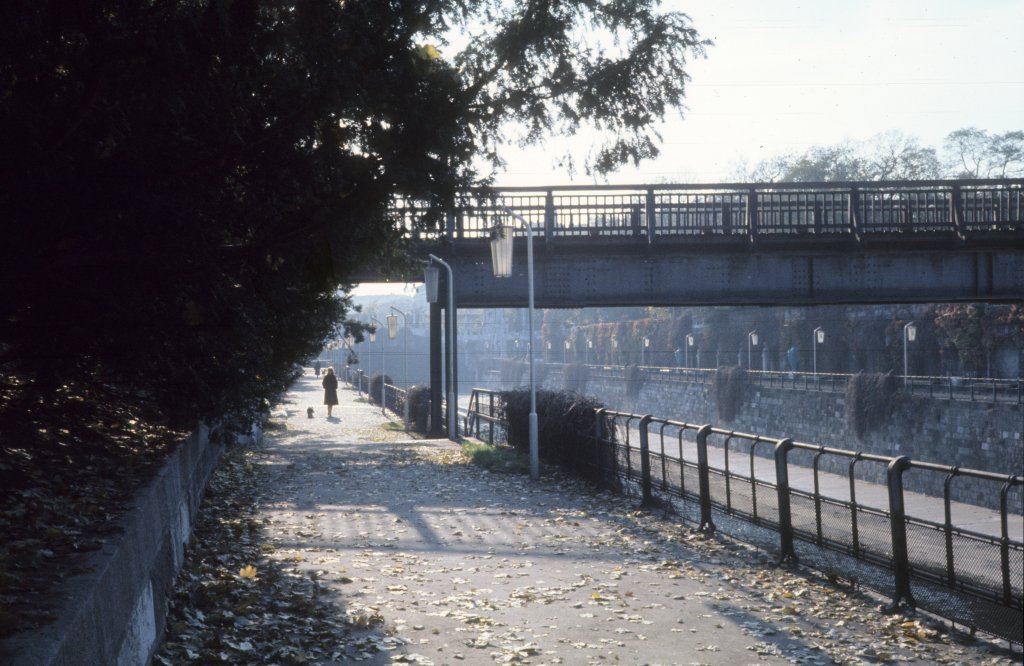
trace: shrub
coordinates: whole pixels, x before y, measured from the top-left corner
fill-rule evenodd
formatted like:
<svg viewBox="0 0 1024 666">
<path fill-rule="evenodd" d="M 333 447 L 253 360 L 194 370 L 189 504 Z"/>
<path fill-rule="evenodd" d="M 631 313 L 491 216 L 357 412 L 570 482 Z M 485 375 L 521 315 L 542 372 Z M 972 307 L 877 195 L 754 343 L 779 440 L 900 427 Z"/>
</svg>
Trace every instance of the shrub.
<svg viewBox="0 0 1024 666">
<path fill-rule="evenodd" d="M 887 418 L 891 410 L 897 387 L 897 379 L 891 373 L 859 373 L 850 377 L 847 383 L 845 399 L 845 408 L 847 423 L 854 435 L 860 440 L 865 434 L 881 425 Z"/>
<path fill-rule="evenodd" d="M 633 400 L 637 399 L 646 377 L 640 367 L 635 364 L 625 366 L 624 371 L 625 393 L 627 398 Z"/>
<path fill-rule="evenodd" d="M 371 403 L 380 405 L 383 385 L 392 383 L 392 379 L 390 376 L 380 373 L 378 373 L 371 376 L 369 384 L 369 395 L 368 397 Z"/>
<path fill-rule="evenodd" d="M 740 366 L 724 366 L 718 368 L 714 377 L 712 390 L 714 394 L 719 417 L 727 422 L 735 419 L 743 400 L 743 392 L 746 385 L 746 370 Z"/>
<path fill-rule="evenodd" d="M 594 440 L 597 411 L 604 406 L 591 399 L 572 392 L 537 391 L 537 404 L 539 455 L 542 462 L 555 465 L 568 472 L 607 487 L 618 487 L 617 462 L 614 443 L 617 438 L 610 418 L 601 425 L 605 438 L 611 440 L 612 444 L 597 445 Z M 502 392 L 498 416 L 508 423 L 507 441 L 513 448 L 529 453 L 529 419 L 530 397 L 527 388 Z"/>
<path fill-rule="evenodd" d="M 430 387 L 426 385 L 417 385 L 409 388 L 407 392 L 404 419 L 411 429 L 417 433 L 426 434 L 429 430 L 430 396 Z"/>
</svg>

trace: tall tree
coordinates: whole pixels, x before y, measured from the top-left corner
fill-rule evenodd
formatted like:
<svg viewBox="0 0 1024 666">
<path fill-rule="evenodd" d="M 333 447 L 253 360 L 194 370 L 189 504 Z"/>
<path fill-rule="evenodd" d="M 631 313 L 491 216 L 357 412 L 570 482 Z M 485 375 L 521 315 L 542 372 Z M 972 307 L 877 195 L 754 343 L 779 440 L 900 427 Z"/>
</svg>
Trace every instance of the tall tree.
<svg viewBox="0 0 1024 666">
<path fill-rule="evenodd" d="M 392 256 L 401 233 L 387 211 L 398 196 L 425 202 L 429 225 L 465 186 L 484 184 L 500 164 L 500 147 L 507 122 L 518 121 L 528 142 L 590 126 L 606 139 L 589 158 L 588 169 L 602 173 L 657 153 L 656 121 L 682 104 L 688 58 L 702 55 L 705 44 L 683 13 L 658 13 L 656 0 L 525 2 L 443 0 L 390 2 L 247 0 L 98 0 L 87 3 L 11 0 L 0 7 L 0 207 L 5 235 L 0 254 L 0 428 L 26 442 L 40 435 L 75 437 L 51 426 L 70 405 L 105 405 L 173 426 L 187 426 L 199 418 L 255 409 L 287 384 L 293 363 L 318 349 L 326 337 L 360 330 L 345 318 L 351 306 L 340 291 L 358 266 Z M 128 423 L 129 419 L 85 416 L 75 421 L 84 431 L 99 423 Z"/>
</svg>

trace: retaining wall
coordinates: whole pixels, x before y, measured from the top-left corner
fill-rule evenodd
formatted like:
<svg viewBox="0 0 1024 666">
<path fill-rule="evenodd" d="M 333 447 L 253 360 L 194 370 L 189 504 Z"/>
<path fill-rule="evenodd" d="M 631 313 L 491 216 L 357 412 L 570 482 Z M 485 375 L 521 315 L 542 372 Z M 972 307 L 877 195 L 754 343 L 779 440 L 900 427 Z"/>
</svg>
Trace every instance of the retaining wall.
<svg viewBox="0 0 1024 666">
<path fill-rule="evenodd" d="M 739 410 L 732 422 L 720 419 L 711 385 L 660 377 L 658 372 L 645 372 L 636 398 L 628 397 L 622 367 L 592 368 L 584 392 L 610 408 L 699 424 L 710 424 L 723 428 L 780 439 L 789 438 L 811 444 L 889 456 L 903 455 L 915 460 L 1006 474 L 1024 474 L 1024 411 L 1019 404 L 979 402 L 910 396 L 897 392 L 890 414 L 883 424 L 857 439 L 846 421 L 845 393 L 787 388 L 768 388 L 747 384 Z M 999 483 L 956 479 L 950 487 L 953 500 L 999 509 Z M 941 496 L 944 478 L 941 474 L 906 475 L 906 489 Z M 550 363 L 537 377 L 543 377 L 543 386 L 556 391 L 564 387 L 563 365 Z M 884 483 L 884 466 L 861 465 L 855 469 L 858 478 Z M 825 459 L 823 470 L 847 474 L 847 464 Z M 1021 506 L 1010 506 L 1011 511 L 1021 512 Z"/>
<path fill-rule="evenodd" d="M 147 664 L 162 638 L 166 617 L 168 599 L 175 579 L 184 559 L 184 550 L 208 480 L 223 451 L 223 444 L 211 442 L 208 428 L 202 427 L 181 443 L 149 484 L 136 495 L 133 506 L 120 522 L 123 532 L 109 541 L 101 550 L 90 554 L 86 565 L 92 572 L 70 578 L 62 585 L 66 595 L 55 622 L 34 631 L 19 633 L 0 645 L 0 660 L 13 666 L 73 666 L 85 664 L 131 666 Z M 259 437 L 259 431 L 254 429 L 253 437 Z"/>
</svg>

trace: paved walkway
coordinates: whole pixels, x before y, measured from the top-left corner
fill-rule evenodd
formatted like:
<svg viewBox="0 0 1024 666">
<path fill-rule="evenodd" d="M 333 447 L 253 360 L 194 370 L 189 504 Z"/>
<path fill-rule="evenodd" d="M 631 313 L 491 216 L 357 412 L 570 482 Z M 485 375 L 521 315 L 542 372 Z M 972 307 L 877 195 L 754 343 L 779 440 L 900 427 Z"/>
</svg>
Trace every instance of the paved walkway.
<svg viewBox="0 0 1024 666">
<path fill-rule="evenodd" d="M 837 588 L 806 573 L 773 568 L 768 555 L 722 539 L 704 539 L 663 516 L 636 511 L 632 500 L 594 494 L 577 483 L 547 471 L 539 482 L 517 475 L 489 473 L 466 462 L 458 446 L 446 440 L 418 440 L 384 427 L 391 418 L 342 387 L 335 419 L 327 419 L 317 378 L 304 376 L 275 413 L 263 460 L 271 476 L 259 513 L 266 530 L 269 557 L 316 576 L 336 592 L 339 611 L 347 615 L 354 634 L 332 663 L 515 664 L 690 664 L 877 663 L 889 660 L 925 664 L 1011 663 L 983 643 L 962 644 L 920 616 L 886 616 L 877 611 L 881 600 Z M 306 418 L 307 407 L 314 407 L 315 418 Z"/>
</svg>

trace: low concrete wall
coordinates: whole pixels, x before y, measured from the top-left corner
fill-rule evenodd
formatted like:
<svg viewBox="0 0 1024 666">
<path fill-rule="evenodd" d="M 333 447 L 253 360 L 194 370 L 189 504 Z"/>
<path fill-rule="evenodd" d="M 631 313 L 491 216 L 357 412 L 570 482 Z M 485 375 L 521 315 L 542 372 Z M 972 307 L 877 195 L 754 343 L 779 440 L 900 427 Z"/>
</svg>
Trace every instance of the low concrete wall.
<svg viewBox="0 0 1024 666">
<path fill-rule="evenodd" d="M 91 554 L 86 564 L 93 572 L 71 578 L 62 585 L 67 595 L 55 622 L 35 631 L 18 634 L 0 646 L 0 656 L 14 666 L 71 666 L 84 664 L 130 666 L 147 664 L 162 637 L 166 617 L 168 596 L 184 559 L 184 550 L 208 480 L 223 451 L 223 445 L 210 442 L 208 429 L 203 427 L 183 442 L 168 459 L 153 480 L 137 494 L 134 506 L 120 522 L 124 531 L 99 551 Z"/>
</svg>

